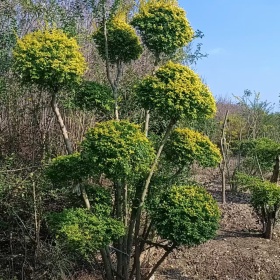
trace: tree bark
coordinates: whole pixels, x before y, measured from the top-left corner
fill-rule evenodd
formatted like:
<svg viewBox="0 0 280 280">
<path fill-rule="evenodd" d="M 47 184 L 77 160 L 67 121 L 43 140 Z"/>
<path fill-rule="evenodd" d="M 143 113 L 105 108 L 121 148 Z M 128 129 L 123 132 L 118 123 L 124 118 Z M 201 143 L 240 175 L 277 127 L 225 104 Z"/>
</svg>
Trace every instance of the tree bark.
<svg viewBox="0 0 280 280">
<path fill-rule="evenodd" d="M 273 169 L 273 173 L 271 178 L 270 181 L 272 183 L 276 183 L 278 182 L 279 172 L 279 155 L 277 155 L 275 159 L 275 164 Z"/>
<path fill-rule="evenodd" d="M 150 118 L 150 114 L 149 110 L 145 110 L 145 122 L 144 133 L 146 137 L 148 137 L 149 123 Z"/>
<path fill-rule="evenodd" d="M 60 127 L 64 141 L 66 149 L 68 154 L 72 154 L 73 152 L 72 144 L 69 138 L 67 130 L 59 110 L 57 103 L 57 93 L 53 93 L 52 95 L 51 104 L 52 109 L 56 117 Z"/>
<path fill-rule="evenodd" d="M 273 213 L 269 213 L 268 218 L 266 222 L 265 229 L 263 235 L 263 237 L 266 239 L 270 239 L 270 241 L 273 237 L 273 230 L 275 219 Z"/>
<path fill-rule="evenodd" d="M 226 114 L 224 120 L 222 129 L 222 133 L 220 141 L 221 152 L 222 156 L 222 160 L 220 164 L 220 169 L 222 177 L 222 203 L 225 204 L 226 202 L 226 168 L 227 164 L 226 149 L 226 137 L 225 132 L 228 115 L 229 111 L 227 109 Z"/>
<path fill-rule="evenodd" d="M 108 256 L 106 249 L 106 248 L 102 249 L 100 251 L 102 258 L 102 260 L 103 262 L 106 275 L 106 279 L 109 280 L 113 280 L 112 266 L 110 260 L 110 256 Z"/>
<path fill-rule="evenodd" d="M 151 179 L 155 171 L 158 161 L 160 157 L 165 144 L 174 127 L 176 123 L 176 120 L 171 120 L 167 128 L 164 136 L 162 140 L 156 156 L 154 162 L 151 167 L 150 172 L 145 182 L 142 193 L 139 198 L 139 203 L 136 209 L 133 209 L 130 220 L 130 223 L 128 233 L 128 258 L 130 258 L 133 238 L 133 232 L 134 228 L 139 230 L 140 226 L 139 226 L 141 214 L 145 199 L 147 194 Z M 136 242 L 138 238 L 138 232 L 135 230 L 134 234 L 135 240 Z"/>
<path fill-rule="evenodd" d="M 80 185 L 80 188 L 83 199 L 85 203 L 86 208 L 87 208 L 89 211 L 91 207 L 90 202 L 87 195 L 85 188 L 83 185 Z"/>
</svg>

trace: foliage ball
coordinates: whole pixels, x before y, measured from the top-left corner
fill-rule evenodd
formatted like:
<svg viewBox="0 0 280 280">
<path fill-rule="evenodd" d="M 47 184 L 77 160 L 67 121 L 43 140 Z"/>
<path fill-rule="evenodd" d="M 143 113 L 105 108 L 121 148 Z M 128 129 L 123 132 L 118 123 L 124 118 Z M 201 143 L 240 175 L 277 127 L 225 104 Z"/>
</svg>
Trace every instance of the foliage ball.
<svg viewBox="0 0 280 280">
<path fill-rule="evenodd" d="M 238 144 L 240 145 L 239 150 L 241 152 L 242 156 L 247 157 L 244 162 L 248 161 L 248 163 L 253 160 L 254 161 L 257 157 L 258 161 L 257 165 L 258 165 L 265 171 L 271 171 L 275 162 L 276 157 L 278 157 L 280 149 L 280 147 L 279 143 L 273 140 L 263 137 L 265 138 L 251 139 L 242 141 Z"/>
<path fill-rule="evenodd" d="M 109 60 L 112 64 L 120 62 L 128 63 L 139 58 L 143 50 L 141 46 L 140 41 L 133 27 L 128 24 L 123 20 L 119 19 L 114 19 L 107 23 L 107 32 L 108 52 Z M 95 42 L 99 53 L 104 60 L 106 59 L 105 46 L 104 28 L 102 25 L 93 36 Z"/>
<path fill-rule="evenodd" d="M 88 210 L 84 208 L 74 208 L 70 209 L 65 209 L 59 213 L 51 213 L 47 218 L 49 226 L 56 235 L 58 242 L 66 245 L 68 249 L 78 252 L 84 256 L 89 257 L 98 250 L 108 245 L 124 234 L 124 226 L 120 221 L 104 216 L 96 216 Z"/>
<path fill-rule="evenodd" d="M 212 94 L 207 86 L 203 84 L 199 76 L 191 69 L 185 66 L 171 62 L 169 62 L 157 70 L 154 76 L 146 76 L 136 87 L 137 98 L 142 107 L 148 110 L 155 111 L 164 118 L 168 120 L 172 119 L 177 120 L 186 117 L 189 121 L 194 119 L 209 118 L 215 114 L 216 110 L 216 105 Z"/>
<path fill-rule="evenodd" d="M 52 159 L 51 163 L 47 166 L 45 171 L 46 175 L 55 185 L 59 186 L 63 185 L 68 182 L 78 182 L 85 178 L 89 172 L 87 165 L 83 162 L 81 158 L 80 153 L 73 153 L 75 154 L 59 156 L 53 159 Z"/>
<path fill-rule="evenodd" d="M 105 85 L 103 85 L 94 81 L 84 81 L 75 88 L 75 92 L 74 103 L 79 109 L 87 111 L 92 111 L 97 110 L 98 112 L 102 112 L 106 113 L 109 111 L 113 110 L 114 102 L 112 95 L 111 89 Z"/>
<path fill-rule="evenodd" d="M 131 24 L 140 31 L 143 42 L 151 52 L 158 56 L 162 53 L 167 54 L 171 54 L 175 53 L 177 49 L 186 45 L 193 39 L 194 33 L 186 17 L 186 14 L 184 10 L 173 3 L 161 3 L 153 1 L 145 5 L 144 5 L 138 14 L 133 19 Z"/>
<path fill-rule="evenodd" d="M 155 152 L 151 144 L 147 138 L 141 131 L 138 125 L 130 123 L 127 121 L 113 121 L 102 122 L 98 124 L 93 128 L 88 130 L 81 145 L 82 149 L 81 155 L 95 174 L 104 174 L 109 178 L 115 180 L 119 180 L 123 179 L 128 180 L 136 179 L 142 176 L 148 172 L 151 164 L 155 156 Z"/>
<path fill-rule="evenodd" d="M 217 146 L 212 143 L 208 137 L 196 131 L 191 130 L 186 128 L 181 129 L 177 127 L 172 133 L 165 147 L 166 159 L 171 162 L 175 164 L 183 166 L 192 164 L 195 160 L 199 164 L 204 167 L 216 167 L 221 160 L 221 155 L 219 150 Z"/>
<path fill-rule="evenodd" d="M 86 69 L 86 64 L 83 56 L 75 39 L 73 38 L 69 38 L 60 29 L 55 29 L 51 30 L 40 30 L 27 34 L 23 38 L 18 40 L 13 52 L 14 60 L 14 71 L 21 76 L 23 83 L 29 83 L 36 84 L 41 87 L 56 91 L 61 87 L 78 82 Z"/>
<path fill-rule="evenodd" d="M 167 192 L 163 193 L 156 203 L 151 211 L 151 216 L 155 227 L 161 237 L 169 240 L 178 245 L 182 245 L 193 246 L 201 244 L 214 237 L 219 226 L 220 214 L 217 203 L 209 193 L 204 188 L 196 186 L 174 186 Z"/>
<path fill-rule="evenodd" d="M 248 189 L 251 193 L 251 197 L 250 202 L 252 206 L 261 219 L 260 219 L 263 224 L 264 229 L 266 228 L 268 220 L 272 218 L 278 221 L 279 217 L 278 213 L 280 208 L 280 189 L 278 184 L 274 183 L 255 177 L 242 173 L 237 173 L 235 176 L 235 182 L 242 186 L 245 190 Z"/>
</svg>

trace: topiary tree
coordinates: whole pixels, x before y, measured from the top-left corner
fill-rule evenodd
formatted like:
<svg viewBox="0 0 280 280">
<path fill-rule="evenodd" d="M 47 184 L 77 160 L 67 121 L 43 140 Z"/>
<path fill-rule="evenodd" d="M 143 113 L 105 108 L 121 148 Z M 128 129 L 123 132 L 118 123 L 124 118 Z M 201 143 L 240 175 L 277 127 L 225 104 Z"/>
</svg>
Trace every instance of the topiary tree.
<svg viewBox="0 0 280 280">
<path fill-rule="evenodd" d="M 96 183 L 98 177 L 107 179 L 107 185 L 112 191 L 112 206 L 111 217 L 123 221 L 125 228 L 125 235 L 114 242 L 113 253 L 109 254 L 108 247 L 100 249 L 105 267 L 107 279 L 131 279 L 135 276 L 137 280 L 143 279 L 144 275 L 141 271 L 141 253 L 146 249 L 145 244 L 159 245 L 149 240 L 153 221 L 149 219 L 144 207 L 148 193 L 151 188 L 151 180 L 158 167 L 158 163 L 165 145 L 175 126 L 183 119 L 191 121 L 212 117 L 216 109 L 213 97 L 209 89 L 193 71 L 187 67 L 169 61 L 167 64 L 159 68 L 153 75 L 145 77 L 135 88 L 135 92 L 139 106 L 155 115 L 160 115 L 164 123 L 168 124 L 160 141 L 152 142 L 142 133 L 139 126 L 125 121 L 119 121 L 116 99 L 117 95 L 114 95 L 115 101 L 115 120 L 100 123 L 88 131 L 81 145 L 81 152 L 77 159 L 77 170 L 68 172 L 78 178 L 77 173 L 82 174 L 84 170 L 89 170 L 85 176 L 88 183 L 87 188 L 90 189 L 90 183 Z M 110 41 L 113 37 L 112 45 L 121 35 L 113 36 L 114 32 L 126 32 L 124 26 L 118 31 L 119 25 L 110 27 L 111 19 L 113 24 L 116 17 L 107 18 L 104 5 L 102 26 L 94 36 L 101 55 L 106 62 L 107 76 L 113 91 L 117 89 L 118 83 L 121 73 L 117 67 L 116 81 L 111 80 L 110 67 L 112 63 L 126 63 L 120 59 L 131 59 L 132 50 L 128 53 L 127 58 L 122 52 L 122 48 L 116 47 L 117 54 L 111 49 L 113 45 L 109 46 Z M 171 238 L 166 249 L 171 252 L 180 242 Z M 202 149 L 206 147 L 212 148 L 209 141 L 203 139 L 196 144 Z M 61 166 L 56 166 L 57 170 L 62 170 L 67 157 L 61 162 Z M 158 148 L 155 156 L 153 144 Z M 203 164 L 208 165 L 210 161 L 204 160 Z M 142 226 L 143 220 L 147 221 L 146 226 Z M 67 163 L 65 165 L 75 168 L 75 166 Z M 115 266 L 107 265 L 115 261 Z M 80 163 L 88 168 L 81 168 Z M 169 192 L 170 186 L 164 191 Z M 170 52 L 172 48 L 165 48 Z M 218 161 L 217 157 L 211 161 Z M 173 1 L 167 1 L 163 3 L 169 3 Z M 167 8 L 173 8 L 170 4 Z"/>
<path fill-rule="evenodd" d="M 170 62 L 161 67 L 156 71 L 154 76 L 149 76 L 143 79 L 136 87 L 136 93 L 140 104 L 143 108 L 161 116 L 164 120 L 169 122 L 164 135 L 159 145 L 158 151 L 143 188 L 141 192 L 135 200 L 136 201 L 132 212 L 130 224 L 129 233 L 132 233 L 135 227 L 136 234 L 139 234 L 141 213 L 148 192 L 152 177 L 156 169 L 160 157 L 164 147 L 176 123 L 183 118 L 187 118 L 190 120 L 212 117 L 215 112 L 216 108 L 213 96 L 207 86 L 205 86 L 197 75 L 187 67 Z M 129 240 L 129 249 L 133 240 Z M 136 256 L 139 252 L 139 247 L 136 251 Z M 139 256 L 135 259 L 140 260 Z M 132 254 L 130 250 L 128 255 Z M 138 272 L 138 278 L 140 277 Z"/>
<path fill-rule="evenodd" d="M 118 121 L 113 120 L 97 124 L 94 128 L 88 130 L 81 145 L 81 154 L 69 155 L 57 158 L 53 160 L 51 165 L 47 167 L 46 173 L 51 180 L 59 187 L 58 183 L 73 182 L 81 181 L 87 177 L 93 180 L 102 176 L 111 181 L 114 196 L 113 201 L 112 212 L 113 218 L 123 222 L 127 229 L 130 216 L 130 207 L 136 191 L 137 193 L 137 185 L 148 175 L 155 153 L 152 144 L 141 131 L 139 126 L 125 121 Z M 130 267 L 126 267 L 127 260 L 123 258 L 123 252 L 128 252 L 127 241 L 127 235 L 117 241 L 115 245 L 118 262 L 117 267 L 117 272 L 128 275 Z M 110 257 L 102 246 L 97 248 L 101 252 L 104 263 L 111 263 Z M 92 184 L 82 185 L 87 188 L 86 192 L 89 196 L 87 201 L 92 201 Z M 82 239 L 88 240 L 87 236 L 81 232 L 79 233 L 78 242 L 82 241 L 82 247 L 86 241 Z M 106 269 L 108 277 L 112 274 L 111 268 L 107 267 Z M 88 252 L 94 253 L 93 245 L 88 248 Z M 70 243 L 74 246 L 80 246 L 80 243 Z M 91 207 L 87 205 L 88 209 L 96 209 L 96 206 Z M 67 233 L 69 229 L 69 235 L 71 228 L 66 227 Z M 71 227 L 70 219 L 66 221 Z M 108 210 L 104 218 L 109 214 Z M 58 232 L 62 232 L 59 227 Z M 100 236 L 104 233 L 100 231 Z M 61 214 L 63 218 L 65 214 Z M 62 221 L 61 227 L 64 222 Z"/>
<path fill-rule="evenodd" d="M 273 229 L 276 223 L 279 218 L 280 200 L 280 188 L 276 183 L 272 183 L 268 181 L 263 181 L 256 177 L 249 176 L 246 174 L 238 173 L 235 178 L 236 181 L 239 185 L 243 186 L 251 192 L 251 204 L 255 210 L 258 215 L 260 216 L 263 227 L 263 237 L 267 239 L 273 239 Z"/>
<path fill-rule="evenodd" d="M 85 60 L 80 51 L 77 43 L 74 38 L 68 38 L 60 29 L 44 30 L 39 30 L 28 34 L 18 40 L 13 52 L 14 62 L 14 71 L 20 78 L 24 84 L 34 84 L 49 92 L 51 96 L 51 106 L 60 126 L 63 136 L 66 148 L 70 155 L 73 151 L 71 143 L 57 104 L 57 97 L 58 93 L 61 89 L 72 85 L 79 82 L 86 69 L 86 65 Z"/>
</svg>

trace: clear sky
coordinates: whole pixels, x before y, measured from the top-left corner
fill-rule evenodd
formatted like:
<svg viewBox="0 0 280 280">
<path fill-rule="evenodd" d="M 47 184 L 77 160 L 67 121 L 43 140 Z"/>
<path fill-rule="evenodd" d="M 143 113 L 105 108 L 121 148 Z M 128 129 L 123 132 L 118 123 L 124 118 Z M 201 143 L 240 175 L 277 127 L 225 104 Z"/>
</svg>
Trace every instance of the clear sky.
<svg viewBox="0 0 280 280">
<path fill-rule="evenodd" d="M 209 53 L 208 57 L 198 61 L 195 69 L 206 82 L 209 86 L 215 96 L 227 96 L 231 97 L 233 94 L 241 96 L 246 88 L 252 91 L 260 92 L 262 101 L 263 99 L 275 104 L 275 110 L 279 112 L 280 74 L 280 0 L 180 0 L 179 1 L 180 6 L 186 10 L 188 18 L 193 28 L 201 30 L 206 36 L 200 41 L 203 43 L 202 52 Z"/>
</svg>

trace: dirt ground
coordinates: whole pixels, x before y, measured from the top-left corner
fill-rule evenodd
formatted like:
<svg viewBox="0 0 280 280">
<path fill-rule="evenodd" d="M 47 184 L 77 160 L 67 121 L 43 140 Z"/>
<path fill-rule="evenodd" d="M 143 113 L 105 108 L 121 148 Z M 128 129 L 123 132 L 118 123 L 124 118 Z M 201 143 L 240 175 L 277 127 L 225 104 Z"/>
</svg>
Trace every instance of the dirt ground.
<svg viewBox="0 0 280 280">
<path fill-rule="evenodd" d="M 227 193 L 227 205 L 221 205 L 221 191 L 218 182 L 212 182 L 206 187 L 219 202 L 222 213 L 222 217 L 220 229 L 216 238 L 206 243 L 194 248 L 182 248 L 170 255 L 156 275 L 156 279 L 164 280 L 165 279 L 201 280 L 205 279 L 230 280 L 243 280 L 247 279 L 262 280 L 280 280 L 280 230 L 278 226 L 275 230 L 274 239 L 270 241 L 262 238 L 260 234 L 261 226 L 257 218 L 249 204 L 249 196 L 245 194 L 235 194 Z"/>
</svg>

